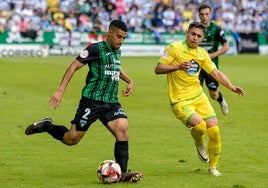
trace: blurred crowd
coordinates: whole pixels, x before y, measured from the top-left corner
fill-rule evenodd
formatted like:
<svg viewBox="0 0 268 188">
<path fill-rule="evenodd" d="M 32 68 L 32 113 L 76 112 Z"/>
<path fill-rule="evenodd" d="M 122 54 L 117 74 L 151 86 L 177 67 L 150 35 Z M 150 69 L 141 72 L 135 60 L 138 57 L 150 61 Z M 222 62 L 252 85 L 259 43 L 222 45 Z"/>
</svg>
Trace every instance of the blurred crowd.
<svg viewBox="0 0 268 188">
<path fill-rule="evenodd" d="M 212 5 L 213 9 L 213 14 L 212 18 L 216 23 L 227 31 L 249 33 L 253 32 L 264 33 L 268 34 L 268 0 L 215 0 L 211 1 L 193 0 L 104 0 L 0 0 L 0 32 L 6 31 L 13 32 L 19 31 L 22 37 L 29 37 L 33 39 L 36 37 L 36 32 L 41 31 L 71 32 L 75 31 L 80 32 L 97 32 L 106 31 L 109 24 L 112 19 L 121 19 L 127 23 L 131 31 L 136 32 L 154 32 L 156 33 L 185 31 L 192 20 L 199 20 L 197 8 L 202 3 L 208 3 Z"/>
</svg>

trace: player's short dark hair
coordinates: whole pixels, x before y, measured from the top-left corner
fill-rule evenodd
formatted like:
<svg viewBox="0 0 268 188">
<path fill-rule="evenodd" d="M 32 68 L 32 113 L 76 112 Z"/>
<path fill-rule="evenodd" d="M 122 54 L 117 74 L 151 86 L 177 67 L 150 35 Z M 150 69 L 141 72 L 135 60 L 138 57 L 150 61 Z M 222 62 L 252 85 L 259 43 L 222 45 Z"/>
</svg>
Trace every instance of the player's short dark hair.
<svg viewBox="0 0 268 188">
<path fill-rule="evenodd" d="M 112 20 L 109 26 L 109 30 L 114 27 L 124 31 L 127 32 L 128 30 L 127 26 L 122 20 L 116 19 L 117 20 Z"/>
<path fill-rule="evenodd" d="M 198 28 L 201 29 L 205 34 L 206 29 L 205 25 L 200 22 L 196 21 L 192 21 L 194 22 L 191 22 L 188 29 L 194 28 Z"/>
<path fill-rule="evenodd" d="M 211 13 L 212 9 L 211 5 L 207 4 L 208 3 L 205 3 L 201 4 L 198 8 L 198 12 L 199 12 L 204 9 L 208 8 L 210 11 Z"/>
</svg>

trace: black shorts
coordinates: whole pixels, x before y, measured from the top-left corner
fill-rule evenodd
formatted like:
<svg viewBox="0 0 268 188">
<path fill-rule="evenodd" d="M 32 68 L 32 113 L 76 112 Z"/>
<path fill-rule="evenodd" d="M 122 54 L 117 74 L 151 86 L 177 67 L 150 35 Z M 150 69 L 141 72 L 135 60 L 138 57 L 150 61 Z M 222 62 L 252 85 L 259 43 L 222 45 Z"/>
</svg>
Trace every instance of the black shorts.
<svg viewBox="0 0 268 188">
<path fill-rule="evenodd" d="M 208 89 L 212 91 L 216 91 L 219 86 L 219 83 L 211 76 L 205 71 L 202 68 L 199 75 L 200 84 L 203 86 L 205 80 L 205 83 Z"/>
<path fill-rule="evenodd" d="M 76 125 L 76 130 L 79 131 L 87 131 L 87 130 L 93 122 L 95 122 L 98 118 L 106 127 L 108 122 L 119 118 L 127 118 L 127 115 L 120 105 L 120 103 L 107 103 L 105 102 L 92 100 L 84 97 L 82 97 L 79 103 L 79 106 L 77 110 L 74 118 L 71 122 L 71 123 Z"/>
</svg>

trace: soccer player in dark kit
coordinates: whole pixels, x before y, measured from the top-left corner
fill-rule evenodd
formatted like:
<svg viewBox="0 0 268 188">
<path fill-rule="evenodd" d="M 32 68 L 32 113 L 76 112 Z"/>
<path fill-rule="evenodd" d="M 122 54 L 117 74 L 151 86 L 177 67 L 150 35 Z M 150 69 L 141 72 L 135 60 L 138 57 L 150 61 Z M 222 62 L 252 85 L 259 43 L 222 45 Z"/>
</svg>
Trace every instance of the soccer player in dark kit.
<svg viewBox="0 0 268 188">
<path fill-rule="evenodd" d="M 87 64 L 89 69 L 86 79 L 86 83 L 82 91 L 82 95 L 74 119 L 72 120 L 70 129 L 60 125 L 55 125 L 49 117 L 43 119 L 30 125 L 26 128 L 25 133 L 27 135 L 38 133 L 46 132 L 56 139 L 67 145 L 75 145 L 81 140 L 92 123 L 99 119 L 103 124 L 115 137 L 114 154 L 116 162 L 120 164 L 123 173 L 119 182 L 138 182 L 144 175 L 140 172 L 129 172 L 128 169 L 129 151 L 128 142 L 129 137 L 128 128 L 128 122 L 127 115 L 118 101 L 118 87 L 120 78 L 127 83 L 127 89 L 122 92 L 123 96 L 129 96 L 133 90 L 133 82 L 122 69 L 120 60 L 121 54 L 120 48 L 126 38 L 128 29 L 125 23 L 120 20 L 113 20 L 110 24 L 107 39 L 103 41 L 92 44 L 86 47 L 73 61 L 67 69 L 64 74 L 58 89 L 52 96 L 49 102 L 51 108 L 56 109 L 60 104 L 63 96 L 68 84 L 72 78 L 75 72 Z"/>
<path fill-rule="evenodd" d="M 227 40 L 225 36 L 224 30 L 215 23 L 211 21 L 212 12 L 212 8 L 210 5 L 206 4 L 201 4 L 198 9 L 200 20 L 203 25 L 205 25 L 206 29 L 206 30 L 203 41 L 200 44 L 200 46 L 204 47 L 209 54 L 216 67 L 219 68 L 219 56 L 225 53 L 229 50 L 229 46 Z M 223 115 L 227 115 L 229 112 L 228 105 L 219 89 L 219 83 L 211 76 L 202 69 L 201 70 L 199 77 L 201 85 L 203 85 L 204 81 L 209 91 L 210 97 L 215 100 L 217 100 L 221 107 L 222 113 Z"/>
</svg>

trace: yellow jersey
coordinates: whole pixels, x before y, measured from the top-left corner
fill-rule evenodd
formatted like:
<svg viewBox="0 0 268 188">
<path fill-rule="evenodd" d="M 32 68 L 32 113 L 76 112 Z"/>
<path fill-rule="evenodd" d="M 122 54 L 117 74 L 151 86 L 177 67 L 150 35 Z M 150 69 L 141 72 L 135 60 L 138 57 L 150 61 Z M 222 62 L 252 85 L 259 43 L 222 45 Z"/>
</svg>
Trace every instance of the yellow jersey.
<svg viewBox="0 0 268 188">
<path fill-rule="evenodd" d="M 169 96 L 170 104 L 173 105 L 183 100 L 191 99 L 201 94 L 202 90 L 199 79 L 199 73 L 201 68 L 202 68 L 209 73 L 213 71 L 216 67 L 214 63 L 213 63 L 205 49 L 201 47 L 197 47 L 196 49 L 192 49 L 187 46 L 186 41 L 177 41 L 179 42 L 174 42 L 168 45 L 165 49 L 163 53 L 158 62 L 159 63 L 168 65 L 179 64 L 190 61 L 192 62 L 192 66 L 187 72 L 183 70 L 178 70 L 168 73 L 167 74 L 167 79 L 169 92 Z"/>
</svg>

